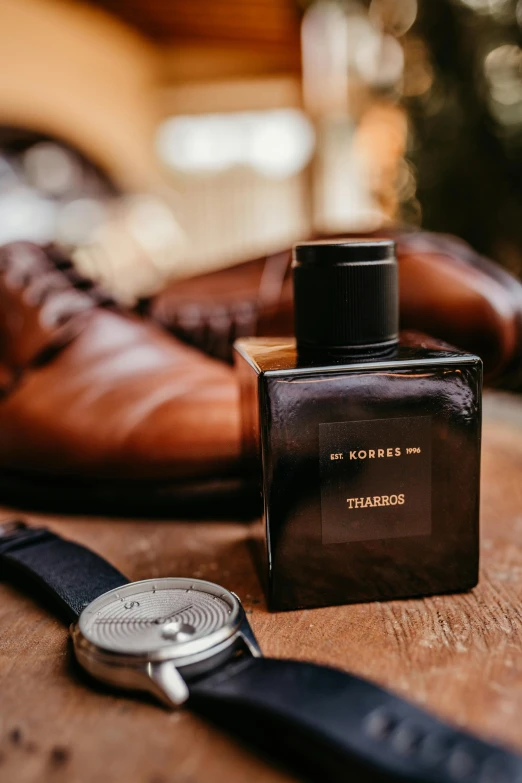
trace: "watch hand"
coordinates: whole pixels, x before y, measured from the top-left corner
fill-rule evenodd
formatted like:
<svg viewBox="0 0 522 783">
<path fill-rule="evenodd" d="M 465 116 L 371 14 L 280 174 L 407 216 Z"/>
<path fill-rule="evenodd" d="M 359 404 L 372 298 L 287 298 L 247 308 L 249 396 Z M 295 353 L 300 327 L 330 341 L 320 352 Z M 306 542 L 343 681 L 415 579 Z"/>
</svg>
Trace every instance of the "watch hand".
<svg viewBox="0 0 522 783">
<path fill-rule="evenodd" d="M 165 617 L 160 617 L 153 621 L 156 623 L 159 624 L 165 623 L 173 619 L 175 616 L 191 609 L 193 605 L 189 603 L 189 605 L 183 607 L 175 611 L 171 614 Z"/>
</svg>

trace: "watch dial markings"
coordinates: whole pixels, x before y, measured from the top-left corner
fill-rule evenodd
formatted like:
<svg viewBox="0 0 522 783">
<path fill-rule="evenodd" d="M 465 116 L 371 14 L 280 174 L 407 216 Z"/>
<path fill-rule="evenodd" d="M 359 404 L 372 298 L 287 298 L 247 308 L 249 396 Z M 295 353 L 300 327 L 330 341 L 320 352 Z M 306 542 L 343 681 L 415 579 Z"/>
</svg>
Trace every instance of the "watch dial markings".
<svg viewBox="0 0 522 783">
<path fill-rule="evenodd" d="M 97 610 L 82 629 L 87 637 L 96 644 L 106 649 L 125 652 L 147 652 L 166 646 L 181 644 L 213 633 L 229 623 L 232 610 L 228 593 L 217 595 L 201 590 L 182 587 L 162 587 L 155 584 L 134 592 L 126 591 L 126 600 L 118 593 L 104 606 Z M 187 602 L 187 592 L 191 597 Z"/>
</svg>

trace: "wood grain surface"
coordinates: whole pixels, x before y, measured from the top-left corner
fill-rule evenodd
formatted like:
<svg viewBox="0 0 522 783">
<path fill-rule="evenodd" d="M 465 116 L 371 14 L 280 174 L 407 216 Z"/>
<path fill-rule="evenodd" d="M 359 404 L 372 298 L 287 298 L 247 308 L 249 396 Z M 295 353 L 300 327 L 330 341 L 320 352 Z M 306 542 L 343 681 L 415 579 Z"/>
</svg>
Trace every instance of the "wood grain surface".
<svg viewBox="0 0 522 783">
<path fill-rule="evenodd" d="M 30 514 L 29 518 L 99 551 L 133 579 L 178 575 L 188 575 L 217 581 L 240 595 L 266 655 L 307 659 L 340 667 L 378 681 L 456 723 L 522 750 L 522 403 L 516 398 L 499 395 L 487 400 L 484 434 L 482 501 L 482 567 L 479 587 L 467 594 L 274 614 L 267 613 L 252 562 L 249 544 L 252 527 L 234 523 L 64 518 Z M 0 783 L 35 783 L 39 781 L 97 783 L 250 783 L 288 781 L 293 779 L 186 711 L 170 713 L 155 704 L 112 693 L 86 680 L 74 666 L 65 628 L 27 597 L 4 584 L 0 588 Z"/>
</svg>

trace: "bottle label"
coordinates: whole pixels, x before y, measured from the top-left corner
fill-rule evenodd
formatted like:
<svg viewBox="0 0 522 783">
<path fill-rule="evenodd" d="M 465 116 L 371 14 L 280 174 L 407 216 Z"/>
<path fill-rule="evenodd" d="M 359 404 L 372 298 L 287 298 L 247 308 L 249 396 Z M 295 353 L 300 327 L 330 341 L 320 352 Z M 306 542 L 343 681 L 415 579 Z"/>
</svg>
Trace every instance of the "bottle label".
<svg viewBox="0 0 522 783">
<path fill-rule="evenodd" d="M 415 417 L 328 423 L 319 424 L 321 484 L 322 540 L 324 544 L 361 541 L 412 536 L 425 536 L 431 534 L 431 417 Z"/>
</svg>

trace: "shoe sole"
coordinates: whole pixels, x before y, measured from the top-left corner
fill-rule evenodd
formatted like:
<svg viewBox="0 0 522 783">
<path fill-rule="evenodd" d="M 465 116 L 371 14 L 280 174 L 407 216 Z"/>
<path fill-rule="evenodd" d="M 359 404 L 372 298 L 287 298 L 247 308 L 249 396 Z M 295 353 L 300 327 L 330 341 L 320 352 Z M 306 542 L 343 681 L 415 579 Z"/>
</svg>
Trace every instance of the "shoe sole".
<svg viewBox="0 0 522 783">
<path fill-rule="evenodd" d="M 46 477 L 2 471 L 0 475 L 0 503 L 24 510 L 115 516 L 163 517 L 250 520 L 257 516 L 256 499 L 259 495 L 251 484 L 238 477 L 228 477 L 220 480 L 192 481 L 181 484 L 162 480 L 82 480 L 66 477 Z"/>
</svg>

